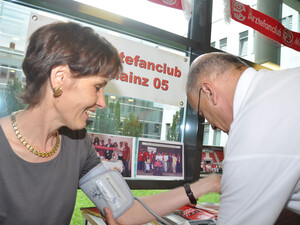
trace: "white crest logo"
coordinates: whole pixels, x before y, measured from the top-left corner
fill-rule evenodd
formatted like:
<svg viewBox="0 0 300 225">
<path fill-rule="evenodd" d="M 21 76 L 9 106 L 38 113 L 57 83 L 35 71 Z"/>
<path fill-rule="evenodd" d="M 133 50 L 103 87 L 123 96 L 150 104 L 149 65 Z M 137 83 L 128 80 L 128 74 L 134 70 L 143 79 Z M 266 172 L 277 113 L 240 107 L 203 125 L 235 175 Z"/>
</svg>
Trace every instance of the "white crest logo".
<svg viewBox="0 0 300 225">
<path fill-rule="evenodd" d="M 177 0 L 163 0 L 163 4 L 164 3 L 168 5 L 175 5 L 177 2 Z"/>
<path fill-rule="evenodd" d="M 234 1 L 233 10 L 234 17 L 238 20 L 243 21 L 244 21 L 246 17 L 241 13 L 246 12 L 245 6 L 239 2 Z"/>
<path fill-rule="evenodd" d="M 289 46 L 293 44 L 293 40 L 294 40 L 293 34 L 290 30 L 286 29 L 283 31 L 282 37 L 285 43 Z"/>
</svg>

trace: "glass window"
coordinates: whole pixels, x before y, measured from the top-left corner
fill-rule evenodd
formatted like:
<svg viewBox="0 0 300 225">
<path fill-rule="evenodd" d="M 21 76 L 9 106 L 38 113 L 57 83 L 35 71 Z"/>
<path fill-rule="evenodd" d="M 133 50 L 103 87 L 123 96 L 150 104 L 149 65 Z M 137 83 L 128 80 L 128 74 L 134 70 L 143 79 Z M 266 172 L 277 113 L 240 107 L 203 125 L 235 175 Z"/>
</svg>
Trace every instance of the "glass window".
<svg viewBox="0 0 300 225">
<path fill-rule="evenodd" d="M 181 109 L 176 110 L 172 109 L 173 113 L 170 113 L 170 109 L 167 105 L 160 107 L 155 107 L 153 103 L 134 98 L 132 104 L 127 103 L 130 98 L 106 94 L 107 107 L 101 110 L 97 109 L 94 115 L 90 116 L 87 128 L 88 131 L 98 133 L 112 134 L 119 135 L 140 137 L 144 137 L 153 139 L 164 140 L 180 141 L 180 122 L 182 119 L 178 113 Z M 163 124 L 163 116 L 167 114 L 173 119 L 172 123 L 167 122 Z M 174 120 L 176 114 L 178 118 Z M 148 105 L 146 106 L 139 106 L 141 105 Z"/>
<path fill-rule="evenodd" d="M 209 145 L 209 136 L 210 126 L 207 122 L 204 126 L 204 132 L 203 141 L 203 145 Z"/>
<path fill-rule="evenodd" d="M 178 113 L 181 109 L 176 110 L 172 109 L 173 113 L 170 113 L 170 108 L 166 105 L 161 107 L 154 106 L 153 102 L 149 102 L 138 99 L 133 99 L 132 105 L 127 103 L 130 98 L 128 98 L 121 96 L 106 94 L 107 108 L 102 110 L 97 109 L 95 115 L 90 117 L 89 125 L 87 127 L 88 131 L 99 133 L 103 133 L 121 135 L 127 136 L 144 137 L 153 139 L 166 140 L 181 141 L 179 137 L 181 116 Z M 166 114 L 173 119 L 172 123 L 167 122 L 163 124 L 163 117 Z M 174 119 L 177 114 L 178 118 L 174 120 Z M 135 110 L 131 110 L 130 108 L 135 108 Z M 140 106 L 145 105 L 147 106 Z"/>
<path fill-rule="evenodd" d="M 12 81 L 16 78 L 24 84 L 24 78 L 21 67 L 24 55 L 28 23 L 30 14 L 30 10 L 20 6 L 16 7 L 15 4 L 8 3 L 0 1 L 0 41 L 0 59 L 1 63 L 0 70 L 0 80 L 2 84 L 6 84 L 8 81 Z M 1 108 L 0 113 L 1 115 L 5 115 L 6 108 Z M 5 85 L 1 85 L 0 89 L 4 92 Z"/>
<path fill-rule="evenodd" d="M 8 69 L 8 65 L 4 65 L 2 64 L 0 68 L 1 68 L 1 73 L 0 77 L 6 79 L 7 77 Z"/>
<path fill-rule="evenodd" d="M 220 145 L 221 137 L 221 130 L 217 129 L 218 130 L 214 130 L 213 141 L 213 145 L 215 146 L 219 146 Z"/>
<path fill-rule="evenodd" d="M 223 38 L 222 40 L 221 38 L 219 42 L 220 50 L 225 51 L 227 50 L 227 38 Z"/>
<path fill-rule="evenodd" d="M 117 96 L 106 92 L 106 97 L 107 107 L 103 110 L 97 109 L 95 114 L 91 115 L 87 125 L 87 130 L 92 132 L 139 137 L 143 137 L 160 140 L 183 141 L 180 127 L 183 122 L 184 108 L 145 100 L 141 99 L 123 96 Z M 0 82 L 4 84 L 17 78 L 22 82 L 25 82 L 25 78 L 22 72 L 22 63 L 24 55 L 26 43 L 28 23 L 30 19 L 30 13 L 36 13 L 48 17 L 54 20 L 59 19 L 65 21 L 67 18 L 61 18 L 54 14 L 51 14 L 6 2 L 0 1 L 0 27 L 1 31 L 0 42 L 0 57 L 1 61 L 0 72 Z M 91 27 L 95 30 L 106 34 L 111 31 L 91 25 L 83 24 Z M 6 92 L 6 85 L 1 85 L 0 88 L 1 94 Z M 0 113 L 3 116 L 12 112 L 4 112 L 5 108 L 1 108 Z M 157 5 L 165 11 L 165 15 L 170 8 Z M 117 35 L 131 40 L 134 38 L 119 34 Z M 130 7 L 135 13 L 139 13 L 138 8 Z M 181 13 L 184 21 L 183 11 L 176 10 L 177 13 Z M 164 46 L 164 51 L 172 52 L 172 49 L 166 49 Z M 115 6 L 115 1 L 110 1 L 114 3 L 113 8 L 120 8 Z M 155 50 L 161 46 L 151 43 L 156 46 Z M 106 2 L 105 6 L 111 5 Z M 126 11 L 123 7 L 121 11 Z M 142 40 L 138 42 L 144 44 Z M 148 41 L 145 45 L 149 45 Z M 156 6 L 156 4 L 150 3 Z"/>
<path fill-rule="evenodd" d="M 282 19 L 282 25 L 288 29 L 292 30 L 292 24 L 293 16 L 291 15 L 283 18 Z"/>
<path fill-rule="evenodd" d="M 9 71 L 9 78 L 12 80 L 14 80 L 16 76 L 16 67 L 14 66 L 12 66 Z"/>
<path fill-rule="evenodd" d="M 243 31 L 245 32 L 241 32 L 239 35 L 239 56 L 246 56 L 248 51 L 248 31 Z"/>
<path fill-rule="evenodd" d="M 247 26 L 227 17 L 225 21 L 224 5 L 217 1 L 213 1 L 212 23 L 211 36 L 211 43 L 218 42 L 219 40 L 220 45 L 215 47 L 224 51 L 224 45 L 222 45 L 221 40 L 225 43 L 224 37 L 227 37 L 226 48 L 225 52 L 240 56 L 245 59 L 262 65 L 266 67 L 276 64 L 277 69 L 283 69 L 297 67 L 300 65 L 300 52 L 294 50 L 290 48 L 275 42 L 265 37 L 257 31 Z M 299 33 L 300 31 L 300 15 L 298 9 L 287 1 L 279 7 L 282 11 L 278 12 L 279 19 L 286 28 Z M 210 145 L 216 145 L 225 146 L 228 135 L 222 132 L 213 130 L 208 126 L 209 131 L 204 131 L 204 141 Z M 250 6 L 250 7 L 263 13 L 262 9 L 257 9 L 257 0 L 240 0 L 238 1 Z M 263 38 L 265 41 L 271 43 L 267 48 L 259 43 Z M 277 61 L 273 60 L 274 55 L 279 55 Z M 276 8 L 275 5 L 270 5 L 271 9 Z M 273 49 L 276 49 L 276 54 L 272 54 L 274 53 Z M 266 55 L 262 55 L 265 53 L 270 53 Z M 260 59 L 264 57 L 264 61 Z"/>
<path fill-rule="evenodd" d="M 160 5 L 146 0 L 133 0 L 129 1 L 119 0 L 96 0 L 98 1 L 90 0 L 75 0 L 78 2 L 85 4 L 108 11 L 116 14 L 122 16 L 144 23 L 173 33 L 182 36 L 187 37 L 188 31 L 188 26 L 189 22 L 185 16 L 184 11 L 177 9 Z"/>
<path fill-rule="evenodd" d="M 10 4 L 2 1 L 0 3 L 1 12 L 0 10 L 0 25 L 1 29 L 0 42 L 2 47 L 9 49 L 24 51 L 25 47 L 27 30 L 28 20 L 29 22 L 30 11 L 23 7 L 18 7 L 14 4 Z"/>
<path fill-rule="evenodd" d="M 288 47 L 277 43 L 251 28 L 230 18 L 225 19 L 224 12 L 224 5 L 219 3 L 218 1 L 213 1 L 212 23 L 211 36 L 211 43 L 227 37 L 227 43 L 226 52 L 240 56 L 245 59 L 262 65 L 266 67 L 276 64 L 279 69 L 293 68 L 299 66 L 300 62 L 300 54 L 299 52 Z M 269 11 L 275 9 L 278 16 L 277 20 L 282 22 L 283 25 L 294 32 L 300 32 L 300 15 L 298 9 L 288 1 L 285 1 L 282 6 L 273 5 L 268 8 Z M 239 0 L 239 2 L 248 5 L 252 8 L 265 14 L 264 9 L 258 8 L 257 0 Z M 245 43 L 241 42 L 240 34 L 247 31 L 248 32 L 248 36 L 247 45 L 247 51 L 245 51 Z M 220 42 L 220 46 L 215 47 L 219 49 L 224 50 L 223 46 Z M 278 7 L 281 11 L 277 11 Z"/>
</svg>

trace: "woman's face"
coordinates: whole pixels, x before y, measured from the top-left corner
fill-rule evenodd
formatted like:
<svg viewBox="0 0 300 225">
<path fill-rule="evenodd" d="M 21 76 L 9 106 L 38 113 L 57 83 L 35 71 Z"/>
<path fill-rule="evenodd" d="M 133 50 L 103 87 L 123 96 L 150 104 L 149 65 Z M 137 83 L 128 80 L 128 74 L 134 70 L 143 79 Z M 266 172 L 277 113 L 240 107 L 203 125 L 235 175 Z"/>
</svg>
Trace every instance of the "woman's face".
<svg viewBox="0 0 300 225">
<path fill-rule="evenodd" d="M 89 114 L 95 112 L 96 108 L 104 109 L 106 106 L 106 104 L 103 90 L 106 85 L 109 79 L 104 77 L 98 76 L 92 76 L 77 78 L 75 78 L 70 74 L 66 77 L 62 86 L 63 92 L 61 96 L 57 98 L 57 108 L 60 114 L 61 114 L 63 126 L 66 126 L 73 130 L 83 129 L 86 125 L 86 121 L 89 119 Z"/>
</svg>

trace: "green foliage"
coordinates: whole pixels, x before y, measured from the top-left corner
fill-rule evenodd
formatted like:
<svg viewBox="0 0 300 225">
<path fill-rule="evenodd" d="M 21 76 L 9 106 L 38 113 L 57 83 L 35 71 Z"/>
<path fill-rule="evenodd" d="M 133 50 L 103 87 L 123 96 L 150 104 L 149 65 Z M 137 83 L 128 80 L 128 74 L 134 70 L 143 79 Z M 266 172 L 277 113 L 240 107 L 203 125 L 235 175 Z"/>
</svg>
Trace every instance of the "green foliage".
<svg viewBox="0 0 300 225">
<path fill-rule="evenodd" d="M 218 193 L 209 193 L 205 195 L 204 195 L 199 198 L 197 202 L 198 202 L 198 205 L 200 202 L 213 203 L 220 203 L 220 194 Z"/>
<path fill-rule="evenodd" d="M 136 118 L 133 113 L 134 112 L 131 112 L 128 118 L 124 119 L 123 134 L 125 136 L 141 137 L 143 133 L 144 128 L 144 124 L 139 121 L 139 117 L 137 116 Z"/>
<path fill-rule="evenodd" d="M 90 199 L 86 196 L 82 190 L 78 189 L 77 194 L 75 206 L 72 217 L 70 224 L 71 225 L 81 225 L 83 224 L 84 218 L 81 212 L 80 208 L 93 207 L 95 206 Z"/>
<path fill-rule="evenodd" d="M 119 132 L 120 128 L 120 124 L 121 120 L 120 119 L 121 115 L 120 108 L 120 101 L 117 101 L 115 104 L 115 114 L 114 112 L 115 122 L 116 130 L 118 130 Z"/>
<path fill-rule="evenodd" d="M 106 94 L 105 99 L 108 106 L 104 109 L 96 109 L 96 114 L 92 123 L 87 125 L 86 129 L 92 132 L 112 134 L 128 136 L 141 137 L 143 133 L 144 129 L 144 124 L 139 121 L 139 117 L 134 116 L 132 111 L 129 116 L 123 120 L 123 127 L 121 127 L 121 106 L 120 101 L 110 101 Z"/>
<path fill-rule="evenodd" d="M 180 125 L 182 110 L 184 109 L 180 109 L 180 111 L 177 111 L 173 116 L 172 124 L 171 125 L 167 132 L 167 140 L 174 141 L 180 141 Z"/>
<path fill-rule="evenodd" d="M 4 116 L 11 114 L 12 112 L 20 110 L 25 108 L 25 104 L 22 103 L 18 98 L 18 96 L 23 89 L 21 82 L 17 79 L 19 78 L 15 78 L 13 82 L 12 81 L 8 81 L 5 91 L 0 94 L 1 100 L 0 115 L 1 117 Z"/>
<path fill-rule="evenodd" d="M 106 94 L 105 99 L 107 103 L 107 107 L 104 109 L 96 109 L 96 114 L 93 123 L 88 129 L 91 129 L 91 131 L 96 132 L 111 134 L 118 134 L 118 133 L 120 126 L 120 104 L 118 100 L 115 104 L 115 102 L 110 102 L 108 101 L 108 97 Z"/>
<path fill-rule="evenodd" d="M 7 114 L 6 106 L 5 97 L 5 91 L 1 91 L 0 89 L 0 117 L 6 116 Z"/>
</svg>

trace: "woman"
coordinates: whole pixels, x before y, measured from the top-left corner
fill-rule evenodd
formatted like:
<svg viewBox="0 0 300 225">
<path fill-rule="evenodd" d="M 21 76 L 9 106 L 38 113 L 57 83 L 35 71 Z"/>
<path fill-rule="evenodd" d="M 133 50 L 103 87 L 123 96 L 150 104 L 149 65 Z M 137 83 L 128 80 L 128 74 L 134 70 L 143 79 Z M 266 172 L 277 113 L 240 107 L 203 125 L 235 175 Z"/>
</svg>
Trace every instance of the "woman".
<svg viewBox="0 0 300 225">
<path fill-rule="evenodd" d="M 90 139 L 84 129 L 90 113 L 98 108 L 102 109 L 106 107 L 103 91 L 105 84 L 121 71 L 122 67 L 118 52 L 107 40 L 98 36 L 92 29 L 73 23 L 58 23 L 41 27 L 31 36 L 22 67 L 26 78 L 26 88 L 22 98 L 28 107 L 24 110 L 15 113 L 0 120 L 1 130 L 0 136 L 2 144 L 0 154 L 0 224 L 37 224 L 62 225 L 69 224 L 73 211 L 79 179 L 88 171 L 100 162 Z"/>
<path fill-rule="evenodd" d="M 175 154 L 176 153 L 172 153 L 172 171 L 175 175 L 176 172 L 177 158 Z"/>
<path fill-rule="evenodd" d="M 181 163 L 181 157 L 179 153 L 178 152 L 177 157 L 176 172 L 177 173 L 181 173 L 182 171 L 181 166 L 182 168 Z"/>
<path fill-rule="evenodd" d="M 150 173 L 150 158 L 148 155 L 145 161 L 145 171 L 143 172 L 147 173 Z"/>
<path fill-rule="evenodd" d="M 100 145 L 100 141 L 99 137 L 95 137 L 93 143 L 93 145 L 98 145 L 96 146 Z"/>
<path fill-rule="evenodd" d="M 26 87 L 22 98 L 28 106 L 25 110 L 17 112 L 0 120 L 0 139 L 1 143 L 0 154 L 0 225 L 30 225 L 34 224 L 53 225 L 64 225 L 69 224 L 74 208 L 79 179 L 100 162 L 91 140 L 84 129 L 90 113 L 98 108 L 102 109 L 106 107 L 103 89 L 107 83 L 111 79 L 123 69 L 117 50 L 107 41 L 96 34 L 92 29 L 73 23 L 55 23 L 40 28 L 32 34 L 23 63 L 23 70 L 26 77 Z M 189 202 L 183 188 L 179 188 L 159 196 L 148 197 L 143 200 L 152 208 L 164 215 Z M 129 210 L 118 219 L 118 223 L 131 224 L 139 224 L 153 219 L 152 215 L 136 202 Z M 211 179 L 202 180 L 190 185 L 196 197 L 211 191 L 219 191 L 219 177 L 212 177 Z M 109 224 L 116 224 L 110 214 L 108 214 Z"/>
</svg>

